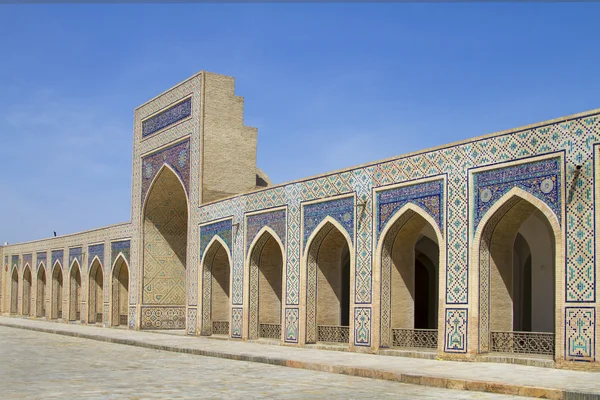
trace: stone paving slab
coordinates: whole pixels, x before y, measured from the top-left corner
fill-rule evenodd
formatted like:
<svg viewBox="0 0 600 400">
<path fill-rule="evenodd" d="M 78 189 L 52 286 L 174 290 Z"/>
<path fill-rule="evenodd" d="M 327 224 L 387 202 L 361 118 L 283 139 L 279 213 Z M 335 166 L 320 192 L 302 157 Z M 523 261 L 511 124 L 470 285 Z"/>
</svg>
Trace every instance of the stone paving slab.
<svg viewBox="0 0 600 400">
<path fill-rule="evenodd" d="M 217 340 L 201 337 L 180 336 L 150 332 L 106 328 L 74 324 L 67 324 L 20 318 L 0 317 L 0 325 L 135 346 L 153 349 L 269 364 L 318 371 L 394 381 L 427 386 L 553 399 L 600 399 L 600 373 L 535 367 L 509 364 L 445 361 L 386 356 L 347 352 L 341 352 L 254 343 L 231 340 Z"/>
</svg>

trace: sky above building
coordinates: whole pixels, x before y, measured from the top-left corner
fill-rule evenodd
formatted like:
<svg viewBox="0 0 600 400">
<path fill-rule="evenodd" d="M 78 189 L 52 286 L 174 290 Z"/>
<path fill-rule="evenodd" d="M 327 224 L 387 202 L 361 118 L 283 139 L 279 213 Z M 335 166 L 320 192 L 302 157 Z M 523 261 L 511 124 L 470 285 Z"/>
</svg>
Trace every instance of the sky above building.
<svg viewBox="0 0 600 400">
<path fill-rule="evenodd" d="M 600 107 L 599 3 L 451 3 L 200 4 L 0 6 L 0 164 L 2 168 L 2 199 L 0 210 L 0 242 L 14 243 L 75 232 L 130 220 L 133 117 L 134 108 L 202 69 L 236 77 L 236 94 L 245 97 L 245 124 L 259 128 L 258 164 L 276 184 Z"/>
</svg>

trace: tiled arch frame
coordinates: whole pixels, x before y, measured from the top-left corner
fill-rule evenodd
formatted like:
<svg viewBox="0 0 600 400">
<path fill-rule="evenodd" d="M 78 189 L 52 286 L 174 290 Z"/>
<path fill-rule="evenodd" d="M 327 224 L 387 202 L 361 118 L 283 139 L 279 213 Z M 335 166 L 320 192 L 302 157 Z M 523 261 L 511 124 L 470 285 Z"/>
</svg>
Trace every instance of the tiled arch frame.
<svg viewBox="0 0 600 400">
<path fill-rule="evenodd" d="M 306 241 L 302 265 L 306 266 L 300 270 L 306 273 L 305 282 L 306 282 L 305 303 L 305 328 L 304 343 L 317 343 L 317 284 L 318 256 L 320 248 L 324 240 L 333 229 L 337 229 L 344 237 L 348 244 L 350 256 L 350 309 L 352 314 L 354 294 L 355 290 L 355 255 L 354 242 L 346 229 L 334 218 L 328 215 L 316 226 Z M 354 343 L 354 319 L 350 317 L 350 334 L 349 343 Z"/>
<path fill-rule="evenodd" d="M 202 256 L 200 264 L 200 272 L 201 276 L 198 278 L 202 283 L 201 289 L 202 311 L 199 330 L 201 335 L 206 336 L 212 335 L 212 272 L 213 262 L 220 245 L 224 248 L 228 258 L 229 270 L 229 291 L 230 295 L 229 306 L 231 310 L 232 277 L 233 279 L 232 268 L 232 255 L 230 247 L 220 235 L 215 234 L 208 243 Z M 231 334 L 231 323 L 230 325 L 230 336 Z"/>
<path fill-rule="evenodd" d="M 32 303 L 34 299 L 35 277 L 33 270 L 29 262 L 26 262 L 22 270 L 20 286 L 21 298 L 21 313 L 25 316 L 31 315 L 33 310 Z M 25 298 L 25 273 L 28 269 L 30 275 L 29 290 L 29 295 L 28 314 L 26 315 L 24 314 Z"/>
<path fill-rule="evenodd" d="M 108 286 L 109 304 L 107 308 L 111 310 L 110 315 L 103 317 L 104 321 L 108 321 L 109 326 L 115 325 L 114 319 L 119 317 L 120 313 L 118 297 L 119 295 L 114 291 L 118 290 L 118 276 L 115 278 L 115 269 L 120 260 L 121 260 L 127 268 L 128 274 L 128 286 L 127 291 L 129 296 L 132 285 L 130 264 L 123 252 L 120 251 L 116 256 L 114 260 L 110 266 L 109 271 L 104 271 L 109 281 Z M 129 302 L 127 298 L 125 302 Z"/>
<path fill-rule="evenodd" d="M 373 274 L 380 277 L 380 324 L 379 347 L 391 347 L 391 271 L 393 266 L 392 259 L 392 248 L 397 235 L 407 222 L 417 215 L 424 219 L 427 223 L 434 230 L 439 249 L 438 285 L 443 282 L 445 275 L 445 252 L 443 251 L 446 247 L 444 236 L 440 230 L 439 226 L 431 215 L 421 207 L 415 203 L 409 202 L 396 211 L 386 224 L 381 232 L 375 253 Z M 438 338 L 439 348 L 443 350 L 443 329 L 438 329 Z M 438 327 L 443 327 L 443 308 L 438 314 Z M 439 298 L 437 302 L 439 308 Z"/>
<path fill-rule="evenodd" d="M 477 332 L 472 342 L 472 352 L 483 353 L 491 351 L 490 308 L 490 241 L 495 228 L 509 210 L 520 201 L 525 200 L 543 214 L 551 227 L 555 242 L 555 330 L 555 359 L 563 358 L 563 320 L 559 311 L 563 309 L 564 304 L 562 295 L 563 291 L 563 278 L 565 271 L 565 258 L 564 254 L 565 240 L 558 217 L 549 205 L 530 193 L 518 187 L 513 187 L 493 204 L 483 216 L 475 230 L 473 243 L 471 247 L 470 262 L 472 270 L 472 276 L 479 281 L 470 287 L 479 290 L 479 295 L 471 297 L 474 299 L 472 318 L 478 320 L 471 326 L 478 326 Z"/>
<path fill-rule="evenodd" d="M 259 339 L 259 272 L 261 255 L 264 248 L 270 238 L 273 238 L 277 243 L 281 252 L 282 258 L 282 306 L 280 312 L 280 321 L 282 325 L 284 320 L 283 311 L 283 296 L 286 286 L 285 270 L 286 260 L 286 250 L 282 239 L 273 229 L 268 226 L 264 226 L 256 235 L 249 247 L 246 263 L 248 266 L 249 277 L 248 282 L 249 287 L 248 308 L 248 339 Z"/>
<path fill-rule="evenodd" d="M 39 315 L 40 311 L 44 309 L 44 304 L 46 307 L 46 313 L 48 309 L 47 307 L 48 287 L 48 282 L 52 283 L 51 282 L 51 276 L 49 280 L 47 268 L 45 267 L 46 261 L 38 259 L 37 261 L 37 265 L 34 279 L 36 283 L 35 298 L 35 316 L 39 318 L 43 318 L 47 315 Z M 40 268 L 43 272 L 45 280 L 45 284 L 44 297 L 40 299 L 38 296 L 40 291 L 39 286 L 39 282 L 38 277 L 40 272 Z"/>
<path fill-rule="evenodd" d="M 68 299 L 66 312 L 67 320 L 71 319 L 72 308 L 75 307 L 75 311 L 77 308 L 77 303 L 79 302 L 80 311 L 83 310 L 85 302 L 84 302 L 86 290 L 87 289 L 86 282 L 86 275 L 82 266 L 78 259 L 74 258 L 69 267 L 68 271 L 66 275 L 67 285 L 65 293 L 66 293 Z M 71 275 L 75 266 L 76 264 L 79 271 L 80 277 L 80 284 L 81 300 L 77 301 L 79 300 L 73 296 L 76 294 L 73 280 Z M 81 311 L 79 320 L 83 320 L 85 313 Z M 63 279 L 65 279 L 65 275 L 63 273 Z M 65 312 L 63 308 L 63 313 Z"/>
</svg>

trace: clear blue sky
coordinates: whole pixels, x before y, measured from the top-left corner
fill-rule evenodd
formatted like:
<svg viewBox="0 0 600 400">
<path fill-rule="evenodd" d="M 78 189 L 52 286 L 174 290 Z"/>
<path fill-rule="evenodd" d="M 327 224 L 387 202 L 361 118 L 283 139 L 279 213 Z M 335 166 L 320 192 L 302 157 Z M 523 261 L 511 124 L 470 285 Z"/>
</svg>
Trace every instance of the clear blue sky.
<svg viewBox="0 0 600 400">
<path fill-rule="evenodd" d="M 467 138 L 600 107 L 600 4 L 521 3 L 499 4 L 464 3 L 330 4 L 233 4 L 0 6 L 0 162 L 2 167 L 0 221 L 0 242 L 14 243 L 51 236 L 53 231 L 64 234 L 130 220 L 133 108 L 202 69 L 236 77 L 236 94 L 246 97 L 245 123 L 259 129 L 258 163 L 275 184 Z"/>
</svg>

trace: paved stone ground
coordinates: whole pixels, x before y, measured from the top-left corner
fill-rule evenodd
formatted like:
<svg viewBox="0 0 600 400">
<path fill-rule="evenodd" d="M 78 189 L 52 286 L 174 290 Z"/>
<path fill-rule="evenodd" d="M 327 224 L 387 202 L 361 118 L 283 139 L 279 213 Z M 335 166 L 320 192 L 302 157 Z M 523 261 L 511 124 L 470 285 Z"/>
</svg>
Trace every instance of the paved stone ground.
<svg viewBox="0 0 600 400">
<path fill-rule="evenodd" d="M 0 327 L 0 398 L 5 399 L 74 399 L 123 398 L 134 399 L 157 398 L 206 398 L 225 399 L 234 398 L 255 399 L 270 398 L 303 399 L 334 398 L 353 399 L 389 398 L 404 399 L 509 399 L 514 397 L 503 395 L 436 388 L 262 364 L 162 351 L 5 327 Z"/>
</svg>

